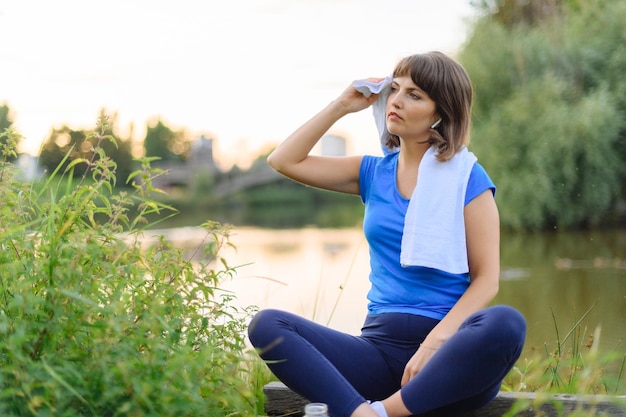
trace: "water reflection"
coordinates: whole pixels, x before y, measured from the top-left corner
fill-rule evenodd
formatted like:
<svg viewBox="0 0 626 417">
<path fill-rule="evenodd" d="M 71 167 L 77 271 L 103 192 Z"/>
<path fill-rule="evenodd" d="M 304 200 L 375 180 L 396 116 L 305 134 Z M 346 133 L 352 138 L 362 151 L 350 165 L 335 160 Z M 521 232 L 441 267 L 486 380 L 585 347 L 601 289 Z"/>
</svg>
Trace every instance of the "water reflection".
<svg viewBox="0 0 626 417">
<path fill-rule="evenodd" d="M 586 339 L 597 327 L 601 328 L 600 352 L 626 352 L 626 230 L 575 233 L 535 234 L 506 234 L 501 238 L 502 267 L 500 291 L 495 302 L 512 305 L 522 311 L 529 323 L 526 349 L 555 349 L 557 337 L 562 339 L 582 316 L 591 309 L 582 324 L 580 339 Z M 308 228 L 285 230 L 237 227 L 232 236 L 233 247 L 221 253 L 231 266 L 238 266 L 235 277 L 224 284 L 224 288 L 233 291 L 240 305 L 255 305 L 261 308 L 272 307 L 285 309 L 348 332 L 357 333 L 365 315 L 369 268 L 367 246 L 360 229 L 330 229 Z M 200 229 L 181 228 L 166 231 L 173 241 L 187 241 L 186 247 L 194 247 L 204 235 Z"/>
<path fill-rule="evenodd" d="M 525 315 L 529 324 L 528 348 L 547 345 L 554 348 L 558 330 L 559 337 L 563 338 L 573 325 L 591 308 L 582 328 L 587 330 L 581 337 L 587 338 L 597 327 L 601 327 L 601 351 L 626 352 L 626 230 L 544 234 L 505 234 L 502 239 L 502 284 L 497 300 L 518 307 Z M 520 279 L 507 279 L 511 274 Z"/>
</svg>

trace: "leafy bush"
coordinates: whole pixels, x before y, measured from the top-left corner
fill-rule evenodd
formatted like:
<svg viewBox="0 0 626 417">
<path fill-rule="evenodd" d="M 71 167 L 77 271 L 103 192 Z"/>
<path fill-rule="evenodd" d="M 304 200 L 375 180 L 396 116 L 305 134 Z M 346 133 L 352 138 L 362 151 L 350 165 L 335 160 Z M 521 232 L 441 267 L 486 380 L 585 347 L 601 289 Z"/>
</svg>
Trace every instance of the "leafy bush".
<svg viewBox="0 0 626 417">
<path fill-rule="evenodd" d="M 174 210 L 151 199 L 151 178 L 160 173 L 150 168 L 150 160 L 143 160 L 141 169 L 133 173 L 135 192 L 128 194 L 115 192 L 115 166 L 98 145 L 113 138 L 106 135 L 107 119 L 102 117 L 93 139 L 95 144 L 91 159 L 73 160 L 63 173 L 55 171 L 39 186 L 14 181 L 15 169 L 6 161 L 13 152 L 17 136 L 13 131 L 5 130 L 0 169 L 0 384 L 0 414 L 6 416 L 193 416 L 253 415 L 257 406 L 252 387 L 247 383 L 244 326 L 251 312 L 231 305 L 232 295 L 219 291 L 219 283 L 236 272 L 219 255 L 220 248 L 228 244 L 228 228 L 214 222 L 205 222 L 206 245 L 198 249 L 193 263 L 161 236 L 145 248 L 142 229 L 146 216 L 152 213 L 172 214 Z M 72 182 L 72 168 L 78 164 L 86 164 L 89 169 L 77 183 Z"/>
<path fill-rule="evenodd" d="M 486 15 L 477 22 L 459 58 L 466 68 L 475 86 L 476 96 L 472 147 L 499 187 L 498 195 L 502 224 L 512 230 L 592 227 L 609 223 L 617 217 L 619 203 L 626 197 L 626 152 L 625 85 L 622 78 L 626 67 L 626 34 L 623 23 L 626 18 L 626 5 L 623 1 L 600 0 L 592 2 L 564 2 L 561 13 L 534 25 L 505 25 L 492 16 Z"/>
</svg>

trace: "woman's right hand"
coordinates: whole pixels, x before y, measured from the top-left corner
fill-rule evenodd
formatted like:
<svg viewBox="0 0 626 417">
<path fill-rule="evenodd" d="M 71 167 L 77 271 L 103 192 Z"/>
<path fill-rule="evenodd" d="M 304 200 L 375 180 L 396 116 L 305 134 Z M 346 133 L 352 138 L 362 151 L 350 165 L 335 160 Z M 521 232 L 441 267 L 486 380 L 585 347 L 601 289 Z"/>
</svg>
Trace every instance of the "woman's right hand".
<svg viewBox="0 0 626 417">
<path fill-rule="evenodd" d="M 326 132 L 341 118 L 349 113 L 360 111 L 370 106 L 377 99 L 377 95 L 373 94 L 367 98 L 351 84 L 339 96 L 313 117 L 297 129 L 268 156 L 268 163 L 276 171 L 298 182 L 317 188 L 351 194 L 359 194 L 359 175 L 362 156 L 330 157 L 308 155 L 313 147 Z M 368 81 L 379 82 L 385 78 L 369 78 Z"/>
<path fill-rule="evenodd" d="M 435 354 L 436 350 L 422 345 L 410 359 L 405 366 L 404 372 L 401 381 L 401 386 L 403 386 L 416 376 L 431 358 Z"/>
<path fill-rule="evenodd" d="M 335 100 L 338 105 L 340 105 L 346 114 L 360 111 L 368 107 L 374 103 L 379 96 L 376 94 L 372 94 L 368 97 L 366 97 L 354 87 L 354 82 L 349 87 L 345 89 L 341 95 Z M 379 82 L 384 80 L 384 78 L 368 78 L 365 80 L 372 82 Z"/>
</svg>

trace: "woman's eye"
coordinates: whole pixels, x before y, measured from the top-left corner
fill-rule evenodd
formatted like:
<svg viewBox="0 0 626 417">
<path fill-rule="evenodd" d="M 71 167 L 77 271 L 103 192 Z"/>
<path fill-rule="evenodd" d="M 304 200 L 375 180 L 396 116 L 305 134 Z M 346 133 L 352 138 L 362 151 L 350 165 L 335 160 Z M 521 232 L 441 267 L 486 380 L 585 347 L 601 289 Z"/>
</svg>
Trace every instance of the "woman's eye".
<svg viewBox="0 0 626 417">
<path fill-rule="evenodd" d="M 412 94 L 411 92 L 410 97 L 417 100 L 421 99 L 421 96 L 417 94 L 413 93 Z"/>
</svg>

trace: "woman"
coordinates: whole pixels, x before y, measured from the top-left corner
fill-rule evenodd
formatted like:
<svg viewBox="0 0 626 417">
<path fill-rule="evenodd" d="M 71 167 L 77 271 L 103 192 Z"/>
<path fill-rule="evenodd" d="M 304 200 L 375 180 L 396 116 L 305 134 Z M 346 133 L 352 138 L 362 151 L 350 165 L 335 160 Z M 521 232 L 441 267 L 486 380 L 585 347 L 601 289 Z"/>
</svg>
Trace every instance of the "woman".
<svg viewBox="0 0 626 417">
<path fill-rule="evenodd" d="M 525 336 L 525 319 L 515 310 L 506 306 L 488 306 L 498 292 L 499 266 L 499 217 L 494 197 L 496 187 L 468 149 L 472 88 L 466 72 L 457 62 L 438 51 L 406 57 L 395 67 L 392 78 L 367 80 L 354 84 L 281 143 L 267 159 L 276 171 L 298 182 L 318 188 L 360 196 L 365 206 L 363 228 L 370 248 L 371 284 L 367 316 L 359 336 L 342 333 L 287 312 L 269 309 L 260 311 L 249 324 L 249 338 L 275 375 L 289 387 L 311 401 L 328 403 L 331 417 L 406 416 L 433 411 L 464 411 L 479 408 L 495 397 L 503 379 L 521 354 Z M 335 122 L 345 115 L 365 109 L 375 103 L 384 118 L 382 142 L 387 146 L 385 157 L 367 156 L 327 157 L 308 155 L 312 148 Z M 370 94 L 355 85 L 382 86 L 381 94 Z"/>
</svg>

